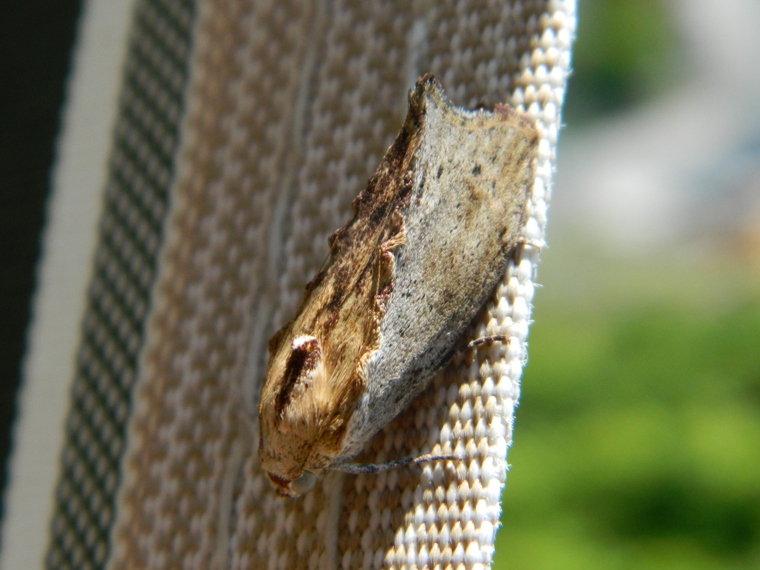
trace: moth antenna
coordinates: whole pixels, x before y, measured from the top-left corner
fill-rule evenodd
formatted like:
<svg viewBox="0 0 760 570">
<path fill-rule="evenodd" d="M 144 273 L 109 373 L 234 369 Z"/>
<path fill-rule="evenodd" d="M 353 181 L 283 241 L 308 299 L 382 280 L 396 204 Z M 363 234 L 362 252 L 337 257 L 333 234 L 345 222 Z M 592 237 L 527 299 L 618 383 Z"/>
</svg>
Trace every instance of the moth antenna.
<svg viewBox="0 0 760 570">
<path fill-rule="evenodd" d="M 463 458 L 456 456 L 450 456 L 426 454 L 418 457 L 409 457 L 376 464 L 344 463 L 336 465 L 330 466 L 329 469 L 343 472 L 351 474 L 362 474 L 375 473 L 386 470 L 405 466 L 411 464 L 418 464 L 436 461 L 463 461 Z"/>
</svg>

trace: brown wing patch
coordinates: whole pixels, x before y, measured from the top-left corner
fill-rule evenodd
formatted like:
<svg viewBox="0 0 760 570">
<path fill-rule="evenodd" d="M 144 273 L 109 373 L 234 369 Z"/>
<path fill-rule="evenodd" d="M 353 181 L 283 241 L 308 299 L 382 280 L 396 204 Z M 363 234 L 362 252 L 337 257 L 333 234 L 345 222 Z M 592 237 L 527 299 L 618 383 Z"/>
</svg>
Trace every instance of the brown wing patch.
<svg viewBox="0 0 760 570">
<path fill-rule="evenodd" d="M 276 414 L 280 415 L 289 403 L 297 388 L 302 392 L 309 389 L 312 381 L 311 375 L 320 363 L 322 356 L 322 352 L 317 339 L 312 337 L 299 337 L 293 341 L 283 376 L 283 384 L 275 400 L 275 408 Z"/>
</svg>

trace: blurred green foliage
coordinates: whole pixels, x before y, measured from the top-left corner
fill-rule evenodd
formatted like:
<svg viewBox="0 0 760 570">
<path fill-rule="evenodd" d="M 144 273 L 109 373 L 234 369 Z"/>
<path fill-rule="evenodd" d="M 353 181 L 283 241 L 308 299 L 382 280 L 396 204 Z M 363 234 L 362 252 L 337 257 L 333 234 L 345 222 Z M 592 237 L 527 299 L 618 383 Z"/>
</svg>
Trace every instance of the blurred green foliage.
<svg viewBox="0 0 760 570">
<path fill-rule="evenodd" d="M 544 251 L 538 281 L 546 286 L 536 295 L 527 366 L 524 372 L 507 482 L 493 568 L 497 570 L 643 569 L 760 569 L 760 274 L 745 260 L 726 257 L 733 247 L 718 247 L 716 256 L 695 245 L 661 244 L 662 258 L 594 255 L 597 244 L 575 242 L 572 236 L 550 237 L 551 249 Z M 682 78 L 685 66 L 675 21 L 676 9 L 688 10 L 685 4 L 667 6 L 662 0 L 580 0 L 578 37 L 574 47 L 572 76 L 563 118 L 572 130 L 583 120 L 598 119 L 653 98 Z"/>
<path fill-rule="evenodd" d="M 760 278 L 739 264 L 679 264 L 669 260 L 640 262 L 585 259 L 586 266 L 577 259 L 552 250 L 546 257 L 563 260 L 564 267 L 542 262 L 546 287 L 538 292 L 529 345 L 530 360 L 523 375 L 521 400 L 509 460 L 511 467 L 503 500 L 502 528 L 497 537 L 494 569 L 699 569 L 760 568 Z"/>
<path fill-rule="evenodd" d="M 680 41 L 672 16 L 672 8 L 668 8 L 662 0 L 579 0 L 577 38 L 573 47 L 573 72 L 563 114 L 564 120 L 570 125 L 626 108 L 662 91 L 681 75 L 677 70 L 681 58 Z"/>
</svg>

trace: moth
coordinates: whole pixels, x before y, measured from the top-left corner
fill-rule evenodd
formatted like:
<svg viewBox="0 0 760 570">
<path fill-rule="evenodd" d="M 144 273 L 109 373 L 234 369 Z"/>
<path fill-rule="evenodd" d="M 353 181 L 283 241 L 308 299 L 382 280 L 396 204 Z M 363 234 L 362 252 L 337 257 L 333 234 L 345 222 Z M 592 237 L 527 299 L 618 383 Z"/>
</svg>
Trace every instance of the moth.
<svg viewBox="0 0 760 570">
<path fill-rule="evenodd" d="M 410 402 L 457 350 L 464 332 L 504 275 L 509 257 L 517 246 L 534 174 L 539 135 L 533 122 L 504 104 L 493 110 L 470 111 L 451 105 L 433 76 L 427 75 L 410 92 L 408 114 L 401 130 L 366 187 L 352 203 L 354 218 L 329 238 L 330 257 L 308 285 L 295 317 L 269 339 L 269 362 L 259 404 L 259 457 L 278 495 L 294 497 L 308 491 L 324 469 L 350 469 L 350 461 L 372 437 Z"/>
</svg>

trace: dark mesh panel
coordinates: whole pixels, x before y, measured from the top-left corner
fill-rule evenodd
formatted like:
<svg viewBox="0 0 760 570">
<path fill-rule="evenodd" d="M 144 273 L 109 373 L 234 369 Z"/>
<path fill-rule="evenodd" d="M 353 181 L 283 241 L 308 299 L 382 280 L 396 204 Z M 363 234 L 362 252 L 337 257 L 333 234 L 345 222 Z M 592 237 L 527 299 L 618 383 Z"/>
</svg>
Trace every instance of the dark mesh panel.
<svg viewBox="0 0 760 570">
<path fill-rule="evenodd" d="M 138 0 L 131 32 L 108 177 L 98 245 L 73 386 L 49 549 L 46 558 L 47 568 L 102 568 L 107 560 L 110 528 L 113 522 L 120 461 L 125 448 L 125 431 L 144 328 L 168 204 L 189 62 L 191 33 L 195 10 L 194 0 Z"/>
</svg>

